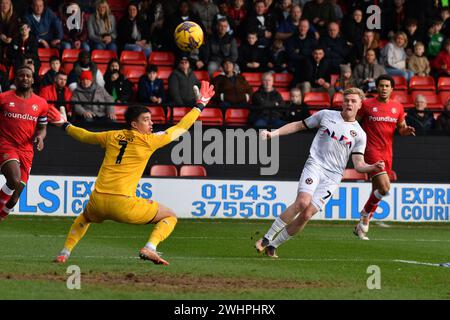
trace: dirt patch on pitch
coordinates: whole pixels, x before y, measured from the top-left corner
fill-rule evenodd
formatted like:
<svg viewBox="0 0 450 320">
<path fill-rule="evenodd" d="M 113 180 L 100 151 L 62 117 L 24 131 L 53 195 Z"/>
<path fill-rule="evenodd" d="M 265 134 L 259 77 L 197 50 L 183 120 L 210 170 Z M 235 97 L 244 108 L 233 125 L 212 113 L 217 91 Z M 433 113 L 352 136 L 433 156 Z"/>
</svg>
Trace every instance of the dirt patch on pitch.
<svg viewBox="0 0 450 320">
<path fill-rule="evenodd" d="M 341 283 L 327 283 L 320 281 L 273 280 L 269 279 L 238 278 L 220 277 L 216 275 L 201 276 L 170 274 L 156 274 L 146 275 L 130 273 L 125 274 L 106 273 L 81 273 L 81 285 L 98 285 L 106 287 L 114 287 L 164 291 L 169 292 L 217 292 L 222 291 L 240 292 L 260 290 L 272 290 L 317 288 L 334 287 L 342 287 Z M 56 273 L 36 274 L 8 274 L 0 273 L 0 280 L 25 280 L 66 282 L 69 275 L 62 275 Z"/>
</svg>

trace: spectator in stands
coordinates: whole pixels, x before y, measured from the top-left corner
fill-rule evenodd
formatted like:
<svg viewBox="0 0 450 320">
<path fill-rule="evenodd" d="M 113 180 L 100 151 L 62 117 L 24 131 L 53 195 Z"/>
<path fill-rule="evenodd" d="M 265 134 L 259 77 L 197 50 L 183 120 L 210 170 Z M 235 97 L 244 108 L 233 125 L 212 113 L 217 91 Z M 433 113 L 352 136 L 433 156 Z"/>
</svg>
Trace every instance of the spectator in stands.
<svg viewBox="0 0 450 320">
<path fill-rule="evenodd" d="M 278 0 L 280 1 L 276 1 L 274 9 L 274 16 L 276 25 L 279 26 L 288 20 L 290 16 L 292 7 L 293 6 L 292 1 L 293 0 Z M 266 7 L 268 4 L 268 2 L 266 2 Z"/>
<path fill-rule="evenodd" d="M 349 64 L 341 64 L 340 67 L 340 73 L 339 77 L 335 83 L 334 85 L 335 91 L 336 92 L 338 92 L 343 93 L 346 89 L 354 87 L 356 87 L 356 82 L 352 75 L 351 65 Z"/>
<path fill-rule="evenodd" d="M 407 69 L 406 68 L 406 62 L 407 56 L 404 48 L 406 47 L 408 40 L 406 34 L 403 32 L 397 32 L 394 36 L 393 41 L 389 42 L 383 49 L 381 55 L 381 59 L 385 67 L 386 71 L 389 75 L 398 75 L 402 76 L 409 82 L 410 78 L 413 76 L 413 72 Z"/>
<path fill-rule="evenodd" d="M 217 32 L 216 31 L 217 21 L 221 19 L 225 19 L 228 21 L 229 27 L 227 33 L 231 35 L 235 35 L 235 29 L 236 27 L 234 21 L 230 15 L 229 12 L 229 6 L 227 0 L 221 0 L 221 2 L 219 2 L 218 7 L 219 12 L 214 16 L 213 23 L 213 33 Z"/>
<path fill-rule="evenodd" d="M 309 20 L 314 26 L 321 34 L 326 32 L 326 26 L 332 21 L 336 21 L 336 14 L 335 9 L 333 5 L 327 1 L 323 0 L 311 0 L 304 5 L 303 10 L 303 17 Z"/>
<path fill-rule="evenodd" d="M 52 56 L 50 59 L 50 70 L 48 70 L 42 78 L 42 86 L 44 87 L 53 84 L 56 74 L 60 71 L 61 67 L 61 63 L 60 59 L 56 56 Z"/>
<path fill-rule="evenodd" d="M 230 16 L 233 20 L 235 28 L 235 33 L 237 37 L 241 38 L 246 34 L 245 32 L 245 28 L 244 23 L 246 20 L 247 16 L 247 12 L 244 5 L 244 0 L 233 0 L 231 8 L 229 10 L 229 14 Z"/>
<path fill-rule="evenodd" d="M 365 60 L 360 63 L 354 68 L 353 72 L 353 76 L 355 80 L 357 86 L 361 89 L 366 92 L 377 92 L 375 81 L 379 76 L 386 73 L 384 67 L 378 63 L 375 51 L 376 50 L 370 49 L 366 51 Z"/>
<path fill-rule="evenodd" d="M 264 48 L 269 48 L 272 40 L 275 34 L 276 28 L 276 24 L 273 16 L 267 13 L 267 8 L 264 0 L 256 0 L 254 4 L 254 8 L 255 12 L 248 17 L 247 24 L 247 34 L 252 32 L 256 32 L 258 36 L 258 45 Z"/>
<path fill-rule="evenodd" d="M 105 82 L 102 74 L 95 63 L 91 61 L 91 57 L 89 52 L 85 51 L 81 51 L 78 56 L 78 60 L 75 63 L 72 70 L 69 74 L 68 79 L 68 86 L 72 92 L 78 85 L 80 78 L 79 78 L 82 71 L 91 71 L 93 77 L 93 81 L 99 86 L 104 87 Z"/>
<path fill-rule="evenodd" d="M 335 13 L 336 19 L 337 21 L 341 21 L 342 20 L 344 16 L 341 6 L 338 3 L 337 5 L 337 0 L 329 0 L 329 1 L 333 6 Z"/>
<path fill-rule="evenodd" d="M 349 46 L 353 46 L 356 44 L 361 42 L 362 40 L 366 25 L 366 21 L 363 20 L 363 12 L 359 9 L 355 9 L 352 14 L 351 18 L 348 18 L 343 21 L 343 25 L 342 30 L 343 36 Z"/>
<path fill-rule="evenodd" d="M 324 48 L 319 46 L 314 49 L 311 57 L 303 62 L 300 67 L 295 70 L 293 84 L 300 88 L 303 94 L 313 91 L 314 92 L 328 92 L 331 98 L 334 93 L 334 88 L 331 86 L 330 81 L 331 75 L 329 62 L 325 57 L 325 53 Z"/>
<path fill-rule="evenodd" d="M 224 74 L 219 75 L 214 78 L 213 82 L 216 94 L 215 97 L 216 102 L 222 107 L 233 107 L 247 105 L 250 101 L 253 90 L 245 78 L 241 75 L 235 72 L 235 63 L 229 59 L 225 59 L 222 63 L 222 67 Z"/>
<path fill-rule="evenodd" d="M 320 45 L 325 48 L 325 53 L 330 63 L 331 73 L 339 73 L 339 66 L 347 61 L 348 56 L 350 52 L 350 48 L 347 44 L 345 40 L 340 34 L 340 29 L 339 24 L 335 22 L 331 22 L 328 26 L 328 34 L 320 38 Z"/>
<path fill-rule="evenodd" d="M 450 76 L 450 39 L 447 39 L 444 44 L 443 49 L 436 57 L 432 62 L 431 64 L 434 71 L 435 75 L 439 77 L 443 76 L 447 77 Z"/>
<path fill-rule="evenodd" d="M 416 42 L 416 43 L 414 47 L 414 53 L 408 60 L 408 69 L 409 69 L 414 72 L 415 75 L 420 76 L 428 76 L 430 73 L 430 64 L 428 59 L 424 56 L 425 48 L 424 44 L 421 42 Z"/>
<path fill-rule="evenodd" d="M 288 69 L 288 58 L 287 53 L 283 44 L 283 40 L 275 39 L 272 44 L 271 50 L 269 54 L 269 61 L 267 65 L 269 69 L 275 72 L 280 73 L 288 72 L 287 67 Z"/>
<path fill-rule="evenodd" d="M 169 83 L 168 87 L 170 100 L 174 105 L 179 106 L 195 106 L 196 101 L 195 96 L 193 89 L 193 86 L 196 85 L 200 88 L 200 82 L 190 68 L 189 60 L 187 56 L 181 56 L 178 62 L 178 66 L 172 73 L 169 78 Z"/>
<path fill-rule="evenodd" d="M 443 7 L 440 12 L 440 16 L 443 22 L 443 24 L 440 32 L 444 35 L 445 39 L 446 38 L 450 37 L 450 9 L 447 5 L 447 7 Z"/>
<path fill-rule="evenodd" d="M 283 40 L 284 41 L 291 37 L 294 33 L 298 30 L 302 15 L 302 11 L 300 6 L 298 5 L 292 5 L 291 7 L 289 16 L 278 25 L 277 31 L 275 35 L 275 39 Z"/>
<path fill-rule="evenodd" d="M 448 100 L 445 106 L 445 110 L 442 113 L 437 119 L 436 124 L 436 128 L 441 131 L 445 131 L 450 132 L 450 100 Z"/>
<path fill-rule="evenodd" d="M 278 128 L 287 123 L 282 119 L 284 118 L 287 110 L 277 110 L 272 108 L 284 107 L 285 105 L 281 95 L 273 86 L 274 79 L 271 72 L 263 73 L 261 87 L 253 94 L 252 103 L 256 108 L 256 110 L 252 110 L 249 117 L 249 121 L 256 127 L 260 128 L 273 127 Z"/>
<path fill-rule="evenodd" d="M 60 48 L 61 44 L 61 40 L 63 37 L 63 30 L 61 21 L 57 15 L 49 8 L 45 6 L 44 0 L 32 0 L 31 7 L 27 14 L 25 14 L 24 19 L 30 27 L 31 31 L 37 39 L 40 46 L 46 48 L 54 47 L 55 48 Z"/>
<path fill-rule="evenodd" d="M 90 48 L 88 42 L 87 21 L 85 12 L 81 10 L 81 9 L 76 1 L 68 1 L 70 2 L 61 5 L 59 11 L 62 22 L 63 30 L 63 38 L 61 44 L 61 49 L 82 49 L 90 52 Z M 80 20 L 78 23 L 73 18 L 69 18 L 73 15 L 79 15 Z"/>
<path fill-rule="evenodd" d="M 90 46 L 92 50 L 108 50 L 117 51 L 117 47 L 116 43 L 117 33 L 116 21 L 114 15 L 112 14 L 107 0 L 98 0 L 95 5 L 96 11 L 89 17 L 88 24 L 88 37 L 90 41 Z"/>
<path fill-rule="evenodd" d="M 7 50 L 7 65 L 16 68 L 19 66 L 25 55 L 31 56 L 34 60 L 34 64 L 40 67 L 40 61 L 38 55 L 38 43 L 36 38 L 31 34 L 31 30 L 29 26 L 26 22 L 21 22 L 19 25 L 19 34 L 13 38 Z"/>
<path fill-rule="evenodd" d="M 72 96 L 72 92 L 70 90 L 67 86 L 67 74 L 62 71 L 58 71 L 55 76 L 53 83 L 49 85 L 42 87 L 39 95 L 43 98 L 48 101 L 70 101 Z M 49 107 L 54 107 L 58 110 L 60 110 L 60 107 L 64 107 L 68 116 L 72 116 L 72 105 L 68 103 L 67 104 L 61 103 L 56 104 L 52 103 Z"/>
<path fill-rule="evenodd" d="M 146 73 L 140 77 L 138 85 L 138 101 L 141 102 L 161 105 L 165 100 L 165 96 L 164 85 L 163 80 L 158 78 L 158 69 L 156 65 L 148 65 L 146 69 Z"/>
<path fill-rule="evenodd" d="M 0 68 L 0 93 L 10 90 L 9 78 L 7 74 L 2 70 Z"/>
<path fill-rule="evenodd" d="M 213 22 L 214 18 L 219 12 L 217 5 L 211 0 L 199 0 L 193 4 L 192 10 L 200 19 L 205 29 L 207 35 L 213 35 Z"/>
<path fill-rule="evenodd" d="M 74 102 L 107 102 L 111 103 L 115 101 L 113 99 L 104 88 L 96 84 L 93 80 L 93 76 L 90 70 L 81 71 L 80 78 L 80 84 L 73 92 L 71 100 Z M 75 103 L 73 106 L 73 113 L 76 120 L 83 120 L 88 122 L 99 121 L 109 122 L 117 120 L 116 118 L 113 105 L 91 104 L 83 104 Z"/>
<path fill-rule="evenodd" d="M 163 30 L 165 15 L 164 7 L 161 1 L 145 0 L 140 2 L 140 13 L 141 17 L 149 27 L 150 39 L 150 44 L 153 50 L 160 50 L 164 49 L 163 46 L 165 33 Z"/>
<path fill-rule="evenodd" d="M 267 70 L 267 66 L 268 60 L 269 50 L 261 47 L 257 44 L 258 40 L 257 33 L 255 32 L 250 32 L 247 36 L 246 42 L 241 44 L 239 51 L 239 57 L 238 62 L 241 71 L 246 72 L 262 72 Z"/>
<path fill-rule="evenodd" d="M 424 38 L 422 32 L 422 30 L 418 28 L 418 24 L 416 19 L 408 19 L 406 23 L 405 30 L 405 35 L 406 33 L 408 39 L 408 43 L 405 49 L 406 53 L 408 57 L 412 56 L 414 52 L 414 47 L 417 42 L 424 42 Z"/>
<path fill-rule="evenodd" d="M 366 54 L 368 50 L 374 50 L 377 57 L 381 56 L 380 55 L 379 44 L 377 37 L 379 36 L 372 30 L 366 30 L 363 34 L 362 41 L 358 42 L 354 42 L 354 44 L 351 50 L 349 60 L 353 66 L 354 66 L 364 61 Z"/>
<path fill-rule="evenodd" d="M 429 59 L 431 59 L 435 58 L 440 51 L 442 47 L 442 45 L 444 41 L 444 35 L 440 33 L 441 28 L 443 23 L 442 20 L 434 20 L 429 30 L 428 35 L 426 41 L 427 42 L 426 55 Z"/>
<path fill-rule="evenodd" d="M 12 41 L 14 36 L 18 33 L 19 29 L 19 18 L 15 12 L 14 13 L 14 8 L 11 0 L 0 0 L 0 60 L 3 61 L 6 54 L 7 48 Z"/>
<path fill-rule="evenodd" d="M 286 45 L 286 50 L 290 66 L 288 66 L 292 69 L 297 68 L 300 61 L 310 57 L 314 49 L 317 45 L 317 41 L 314 35 L 310 30 L 310 25 L 307 19 L 301 19 L 298 26 L 298 32 L 296 32 L 287 40 Z"/>
<path fill-rule="evenodd" d="M 285 120 L 288 122 L 297 121 L 303 120 L 307 118 L 311 115 L 309 109 L 307 105 L 303 103 L 302 98 L 302 94 L 299 88 L 292 88 L 290 91 L 290 104 L 288 105 L 289 109 L 288 116 Z"/>
<path fill-rule="evenodd" d="M 115 102 L 130 102 L 133 96 L 132 83 L 127 79 L 125 79 L 124 75 L 120 71 L 120 63 L 118 59 L 114 58 L 109 61 L 107 69 L 104 75 L 105 85 L 104 87 L 106 90 L 112 97 Z"/>
<path fill-rule="evenodd" d="M 138 4 L 137 2 L 131 2 L 128 4 L 127 11 L 128 14 L 122 17 L 118 24 L 118 35 L 117 40 L 120 50 L 137 51 L 143 51 L 145 55 L 148 59 L 152 50 L 150 42 L 150 29 L 143 18 L 139 15 Z"/>
<path fill-rule="evenodd" d="M 223 59 L 227 58 L 233 60 L 231 61 L 236 62 L 238 58 L 238 50 L 236 41 L 234 37 L 227 34 L 228 27 L 228 23 L 226 19 L 218 20 L 217 27 L 217 33 L 213 34 L 205 45 L 205 54 L 204 56 L 206 61 L 200 60 L 197 63 L 197 68 L 200 69 L 207 65 L 207 70 L 211 78 L 213 73 L 219 69 Z"/>
<path fill-rule="evenodd" d="M 416 96 L 414 103 L 414 109 L 411 109 L 407 114 L 405 119 L 408 125 L 414 127 L 416 135 L 424 135 L 435 128 L 435 120 L 432 112 L 427 111 L 427 99 L 422 95 L 420 94 Z"/>
</svg>

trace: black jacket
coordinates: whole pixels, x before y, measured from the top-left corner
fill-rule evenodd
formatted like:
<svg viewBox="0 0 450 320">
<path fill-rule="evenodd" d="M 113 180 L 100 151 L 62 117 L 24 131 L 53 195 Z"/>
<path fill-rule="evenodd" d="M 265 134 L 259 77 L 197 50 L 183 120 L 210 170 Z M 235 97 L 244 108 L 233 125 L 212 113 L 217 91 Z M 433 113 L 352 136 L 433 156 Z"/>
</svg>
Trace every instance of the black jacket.
<svg viewBox="0 0 450 320">
<path fill-rule="evenodd" d="M 297 31 L 287 40 L 286 45 L 286 49 L 287 55 L 292 67 L 296 66 L 302 59 L 309 58 L 311 55 L 315 46 L 317 46 L 317 41 L 313 33 L 309 32 L 305 39 L 300 39 Z"/>
<path fill-rule="evenodd" d="M 118 24 L 117 29 L 118 36 L 117 41 L 121 50 L 123 50 L 125 44 L 134 44 L 137 40 L 132 38 L 133 25 L 133 21 L 130 20 L 127 15 L 120 20 Z M 136 22 L 137 24 L 137 28 L 141 35 L 141 40 L 146 40 L 148 44 L 150 41 L 150 33 L 149 35 L 150 29 L 146 24 L 144 20 L 139 18 Z"/>
<path fill-rule="evenodd" d="M 321 46 L 325 47 L 325 54 L 326 58 L 330 61 L 331 66 L 331 73 L 339 73 L 340 70 L 339 65 L 347 62 L 347 59 L 350 52 L 350 49 L 343 37 L 338 37 L 334 39 L 327 35 L 322 37 L 320 41 Z"/>
<path fill-rule="evenodd" d="M 127 102 L 131 100 L 133 95 L 132 87 L 132 83 L 128 80 L 124 78 L 124 77 L 121 73 L 118 78 L 114 81 L 111 80 L 111 75 L 108 70 L 104 76 L 105 84 L 105 88 L 108 93 L 114 98 L 113 91 L 115 89 L 117 97 L 116 101 L 119 100 L 122 102 Z"/>
<path fill-rule="evenodd" d="M 252 103 L 256 108 L 261 107 L 282 107 L 285 105 L 282 97 L 280 93 L 275 89 L 270 92 L 265 92 L 261 86 L 253 95 L 252 99 Z M 257 109 L 251 111 L 250 118 L 250 122 L 255 122 L 258 118 L 265 117 L 275 119 L 281 119 L 285 112 L 278 110 L 263 109 L 259 110 Z"/>
<path fill-rule="evenodd" d="M 322 59 L 318 65 L 312 57 L 308 58 L 310 59 L 305 59 L 301 62 L 299 67 L 295 69 L 294 77 L 293 82 L 293 86 L 299 83 L 308 81 L 314 89 L 315 88 L 321 87 L 315 83 L 317 79 L 323 78 L 326 82 L 330 82 L 330 75 L 331 75 L 329 62 L 326 58 Z"/>
<path fill-rule="evenodd" d="M 248 42 L 241 45 L 239 49 L 239 56 L 238 63 L 240 67 L 242 72 L 262 72 L 267 70 L 267 64 L 268 60 L 269 52 L 268 50 L 260 47 L 256 44 L 251 46 Z M 261 65 L 256 69 L 247 67 L 248 62 L 257 62 Z"/>
<path fill-rule="evenodd" d="M 434 129 L 435 127 L 435 120 L 433 116 L 433 113 L 425 110 L 425 114 L 423 117 L 419 117 L 416 109 L 411 109 L 407 114 L 406 119 L 405 119 L 408 125 L 414 127 L 416 131 L 416 135 L 426 135 L 429 131 Z"/>
</svg>

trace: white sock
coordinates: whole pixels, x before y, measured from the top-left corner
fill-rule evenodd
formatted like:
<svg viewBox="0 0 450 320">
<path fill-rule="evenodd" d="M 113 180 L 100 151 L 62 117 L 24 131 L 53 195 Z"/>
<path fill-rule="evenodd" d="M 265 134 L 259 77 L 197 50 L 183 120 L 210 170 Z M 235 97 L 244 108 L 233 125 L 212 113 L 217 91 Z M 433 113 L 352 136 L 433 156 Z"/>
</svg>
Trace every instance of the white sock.
<svg viewBox="0 0 450 320">
<path fill-rule="evenodd" d="M 11 196 L 14 192 L 14 189 L 10 189 L 7 185 L 6 183 L 2 186 L 1 190 L 6 194 Z"/>
<path fill-rule="evenodd" d="M 147 242 L 147 244 L 145 246 L 146 248 L 152 250 L 152 251 L 156 251 L 156 246 L 151 243 L 152 242 Z"/>
<path fill-rule="evenodd" d="M 277 217 L 268 231 L 265 235 L 264 237 L 269 240 L 269 241 L 273 239 L 277 233 L 281 231 L 286 225 L 286 223 L 279 217 Z"/>
<path fill-rule="evenodd" d="M 63 248 L 60 253 L 60 255 L 70 256 L 71 253 L 68 249 L 64 248 Z"/>
<path fill-rule="evenodd" d="M 278 235 L 270 244 L 272 246 L 276 248 L 285 242 L 292 238 L 292 236 L 288 234 L 286 228 L 283 228 L 281 232 Z"/>
</svg>

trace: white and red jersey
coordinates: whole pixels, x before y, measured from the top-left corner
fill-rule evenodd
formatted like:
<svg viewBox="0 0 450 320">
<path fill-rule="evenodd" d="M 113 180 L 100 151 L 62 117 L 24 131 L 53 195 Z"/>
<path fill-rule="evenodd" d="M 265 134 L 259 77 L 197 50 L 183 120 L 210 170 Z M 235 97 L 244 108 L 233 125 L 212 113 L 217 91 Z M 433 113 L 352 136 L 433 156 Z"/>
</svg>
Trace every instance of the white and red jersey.
<svg viewBox="0 0 450 320">
<path fill-rule="evenodd" d="M 393 150 L 392 152 L 393 139 L 397 124 L 405 120 L 405 116 L 404 109 L 402 104 L 393 100 L 389 100 L 387 103 L 381 102 L 375 98 L 370 98 L 363 101 L 362 108 L 358 111 L 358 115 L 361 119 L 362 128 L 367 133 L 367 142 L 366 155 L 381 155 L 392 158 Z"/>
<path fill-rule="evenodd" d="M 0 145 L 5 146 L 12 147 L 24 150 L 33 150 L 33 139 L 35 135 L 37 124 L 47 124 L 47 114 L 49 107 L 45 99 L 38 96 L 33 93 L 30 98 L 26 99 L 17 96 L 15 90 L 11 90 L 0 94 Z"/>
</svg>

